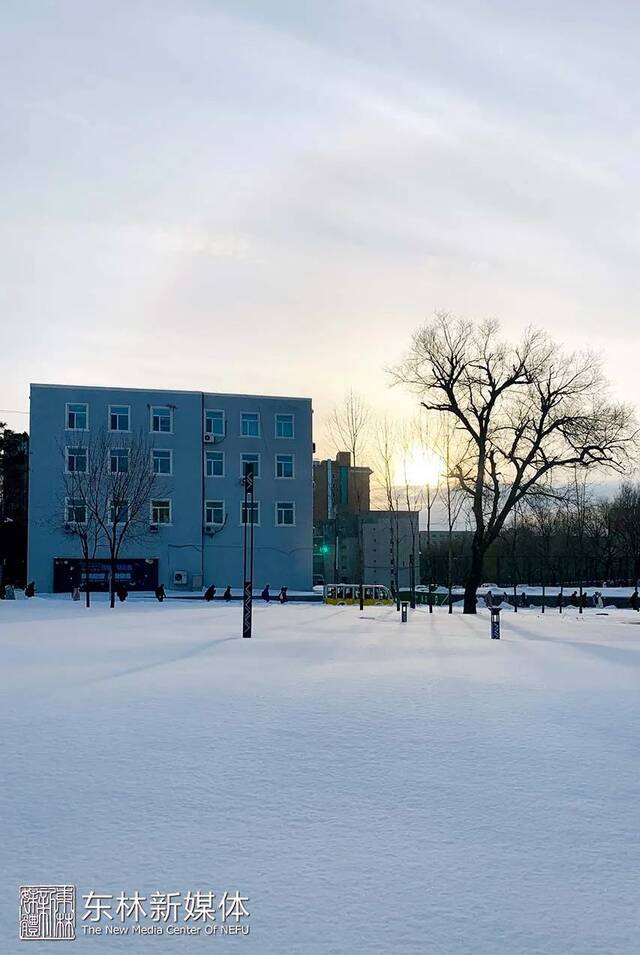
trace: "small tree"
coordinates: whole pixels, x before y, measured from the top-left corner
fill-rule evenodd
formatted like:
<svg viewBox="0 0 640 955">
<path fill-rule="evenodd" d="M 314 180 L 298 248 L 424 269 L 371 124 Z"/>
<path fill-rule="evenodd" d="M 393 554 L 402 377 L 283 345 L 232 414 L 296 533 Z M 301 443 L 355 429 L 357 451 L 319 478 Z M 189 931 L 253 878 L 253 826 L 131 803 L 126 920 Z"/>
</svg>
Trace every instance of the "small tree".
<svg viewBox="0 0 640 955">
<path fill-rule="evenodd" d="M 400 600 L 399 593 L 399 503 L 400 499 L 399 490 L 394 479 L 394 470 L 396 466 L 398 449 L 397 435 L 393 425 L 388 418 L 383 418 L 378 424 L 376 431 L 376 467 L 374 471 L 380 483 L 389 514 L 390 536 L 390 573 L 392 588 L 394 589 L 397 608 L 399 609 Z"/>
<path fill-rule="evenodd" d="M 67 470 L 66 450 L 62 448 L 62 453 L 65 458 L 65 469 L 63 481 L 63 489 L 64 499 L 60 505 L 64 509 L 65 529 L 76 536 L 79 542 L 85 569 L 85 606 L 89 609 L 91 602 L 90 571 L 90 562 L 96 557 L 102 536 L 101 526 L 96 519 L 96 515 L 87 507 L 86 498 L 86 474 L 77 470 Z"/>
<path fill-rule="evenodd" d="M 456 479 L 458 468 L 465 455 L 465 447 L 461 445 L 454 420 L 449 416 L 441 414 L 435 447 L 443 462 L 443 476 L 437 491 L 444 506 L 447 522 L 447 572 L 448 612 L 453 613 L 452 589 L 453 585 L 453 534 L 462 514 L 465 503 L 465 498 Z M 430 600 L 430 610 L 433 605 Z"/>
<path fill-rule="evenodd" d="M 153 469 L 152 458 L 152 445 L 143 431 L 131 435 L 102 429 L 90 437 L 86 444 L 73 448 L 74 456 L 81 460 L 69 471 L 69 448 L 65 449 L 67 464 L 65 476 L 65 496 L 74 502 L 77 509 L 72 526 L 77 533 L 87 569 L 89 561 L 102 546 L 107 550 L 110 562 L 110 606 L 115 607 L 115 584 L 118 559 L 126 543 L 146 537 L 149 532 L 151 498 L 163 492 L 161 481 Z"/>
<path fill-rule="evenodd" d="M 359 394 L 349 388 L 342 403 L 334 408 L 328 419 L 327 426 L 328 435 L 336 451 L 347 450 L 351 455 L 351 463 L 353 467 L 358 466 L 368 440 L 371 421 L 371 414 L 369 406 Z"/>
<path fill-rule="evenodd" d="M 486 552 L 499 535 L 513 509 L 535 489 L 547 484 L 560 472 L 595 469 L 624 470 L 637 434 L 633 413 L 628 406 L 611 401 L 599 358 L 589 353 L 564 354 L 543 332 L 529 329 L 515 347 L 500 338 L 497 322 L 488 321 L 476 324 L 439 314 L 433 322 L 417 332 L 406 360 L 392 372 L 394 379 L 419 393 L 424 408 L 449 414 L 466 434 L 469 444 L 467 456 L 457 469 L 456 480 L 469 499 L 473 525 L 471 561 L 465 588 L 464 613 L 476 613 L 476 591 L 482 580 Z"/>
</svg>

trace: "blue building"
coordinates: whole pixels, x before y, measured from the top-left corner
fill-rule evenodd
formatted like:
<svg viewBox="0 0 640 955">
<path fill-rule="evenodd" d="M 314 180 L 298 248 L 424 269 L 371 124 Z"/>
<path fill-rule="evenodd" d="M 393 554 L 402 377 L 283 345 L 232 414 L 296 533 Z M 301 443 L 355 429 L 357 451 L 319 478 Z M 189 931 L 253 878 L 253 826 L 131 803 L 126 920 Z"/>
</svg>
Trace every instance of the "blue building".
<svg viewBox="0 0 640 955">
<path fill-rule="evenodd" d="M 81 483 L 91 472 L 92 447 L 98 441 L 109 444 L 110 470 L 124 469 L 136 447 L 144 446 L 155 479 L 147 502 L 119 555 L 118 577 L 135 589 L 150 589 L 159 581 L 171 589 L 196 590 L 215 582 L 217 588 L 242 587 L 244 524 L 252 518 L 244 512 L 244 470 L 251 463 L 255 473 L 254 536 L 254 586 L 287 586 L 292 590 L 310 590 L 312 582 L 312 411 L 310 399 L 217 394 L 194 392 L 32 384 L 31 389 L 28 574 L 40 592 L 64 591 L 85 574 L 78 530 L 85 515 L 81 501 L 69 498 L 69 475 Z M 108 552 L 102 540 L 89 567 L 93 588 L 106 588 L 109 573 Z"/>
</svg>

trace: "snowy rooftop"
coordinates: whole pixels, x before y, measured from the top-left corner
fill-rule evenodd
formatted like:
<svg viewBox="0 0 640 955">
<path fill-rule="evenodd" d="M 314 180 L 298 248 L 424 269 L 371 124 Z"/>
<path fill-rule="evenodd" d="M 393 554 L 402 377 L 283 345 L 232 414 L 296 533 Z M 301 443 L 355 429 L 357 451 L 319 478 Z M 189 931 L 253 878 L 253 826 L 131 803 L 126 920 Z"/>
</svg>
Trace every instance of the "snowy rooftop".
<svg viewBox="0 0 640 955">
<path fill-rule="evenodd" d="M 184 953 L 233 944 L 235 952 L 313 953 L 630 953 L 638 945 L 638 732 L 640 725 L 640 614 L 622 610 L 606 616 L 527 612 L 504 617 L 501 642 L 491 641 L 486 611 L 474 618 L 417 610 L 403 626 L 395 609 L 297 605 L 256 607 L 252 641 L 240 640 L 240 605 L 132 601 L 111 611 L 101 601 L 88 612 L 80 602 L 39 599 L 0 603 L 2 785 L 0 789 L 0 952 L 17 952 L 17 887 L 21 884 L 73 883 L 82 892 L 227 890 L 249 896 L 251 936 L 239 939 L 81 938 L 51 951 Z M 30 952 L 49 952 L 48 944 L 31 942 Z"/>
</svg>

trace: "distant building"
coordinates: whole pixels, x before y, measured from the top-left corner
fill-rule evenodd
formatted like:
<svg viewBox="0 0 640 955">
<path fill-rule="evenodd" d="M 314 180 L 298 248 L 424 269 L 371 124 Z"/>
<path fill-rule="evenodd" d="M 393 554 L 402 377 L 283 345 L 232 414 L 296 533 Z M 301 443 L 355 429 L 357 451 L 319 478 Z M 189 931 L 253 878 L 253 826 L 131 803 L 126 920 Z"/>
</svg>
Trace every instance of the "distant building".
<svg viewBox="0 0 640 955">
<path fill-rule="evenodd" d="M 321 523 L 315 526 L 314 547 L 314 583 L 342 582 L 347 583 L 358 582 L 361 574 L 360 557 L 362 553 L 362 572 L 363 582 L 378 583 L 388 586 L 394 585 L 396 562 L 398 569 L 398 581 L 401 588 L 410 586 L 411 557 L 415 549 L 416 571 L 416 582 L 418 578 L 418 513 L 406 511 L 393 512 L 379 510 L 357 514 L 346 514 Z"/>
<path fill-rule="evenodd" d="M 379 583 L 389 586 L 395 583 L 395 566 L 398 570 L 397 579 L 401 589 L 409 588 L 411 581 L 411 559 L 414 555 L 416 563 L 416 582 L 418 582 L 419 555 L 418 550 L 418 512 L 410 511 L 371 511 L 361 518 L 364 572 L 364 578 L 367 583 Z"/>
<path fill-rule="evenodd" d="M 71 469 L 80 479 L 89 467 L 87 450 L 92 435 L 107 434 L 112 450 L 111 469 L 127 469 L 128 450 L 139 435 L 149 442 L 149 469 L 161 478 L 161 488 L 146 505 L 135 539 L 128 539 L 117 569 L 118 578 L 137 589 L 149 589 L 162 581 L 168 588 L 199 591 L 205 585 L 241 587 L 243 574 L 242 541 L 246 519 L 255 526 L 254 579 L 256 586 L 288 587 L 292 590 L 308 590 L 312 582 L 312 412 L 310 399 L 177 391 L 46 385 L 31 385 L 28 575 L 42 592 L 69 590 L 82 552 L 73 526 L 82 522 L 82 503 L 64 498 L 63 475 Z M 108 576 L 108 553 L 101 547 L 91 565 L 92 587 L 102 589 Z M 243 471 L 250 462 L 256 475 L 254 513 L 245 515 Z"/>
<path fill-rule="evenodd" d="M 315 525 L 345 514 L 355 514 L 370 511 L 370 477 L 372 473 L 371 468 L 351 465 L 351 453 L 347 451 L 337 452 L 336 459 L 313 460 L 314 502 L 313 516 Z"/>
</svg>

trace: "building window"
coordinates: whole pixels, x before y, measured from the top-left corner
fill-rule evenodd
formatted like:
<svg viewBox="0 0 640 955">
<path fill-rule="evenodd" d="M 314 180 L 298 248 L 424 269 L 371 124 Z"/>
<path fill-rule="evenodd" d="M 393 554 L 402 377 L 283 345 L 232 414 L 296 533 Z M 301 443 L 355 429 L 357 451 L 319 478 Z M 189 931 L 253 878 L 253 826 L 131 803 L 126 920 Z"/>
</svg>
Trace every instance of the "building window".
<svg viewBox="0 0 640 955">
<path fill-rule="evenodd" d="M 172 515 L 171 499 L 156 499 L 151 501 L 151 523 L 158 525 L 171 525 Z"/>
<path fill-rule="evenodd" d="M 173 429 L 172 410 L 169 406 L 151 406 L 151 431 L 157 433 L 172 433 Z"/>
<path fill-rule="evenodd" d="M 126 473 L 129 469 L 129 452 L 128 448 L 118 449 L 113 448 L 110 453 L 110 461 L 111 473 Z"/>
<path fill-rule="evenodd" d="M 275 414 L 275 437 L 280 438 L 294 438 L 294 414 Z"/>
<path fill-rule="evenodd" d="M 248 505 L 245 510 L 245 503 L 241 502 L 241 524 L 252 524 L 255 526 L 260 526 L 260 502 L 253 502 L 253 505 Z"/>
<path fill-rule="evenodd" d="M 78 499 L 67 498 L 65 502 L 65 522 L 71 524 L 86 524 L 86 505 L 82 500 Z"/>
<path fill-rule="evenodd" d="M 109 430 L 117 432 L 130 432 L 130 407 L 121 405 L 110 405 L 109 414 Z"/>
<path fill-rule="evenodd" d="M 225 512 L 224 501 L 205 501 L 205 524 L 218 525 L 223 525 L 225 522 Z"/>
<path fill-rule="evenodd" d="M 88 405 L 85 403 L 68 403 L 66 406 L 66 426 L 67 430 L 88 430 Z"/>
<path fill-rule="evenodd" d="M 224 411 L 220 410 L 205 410 L 205 433 L 216 436 L 225 436 L 225 420 Z"/>
<path fill-rule="evenodd" d="M 260 437 L 260 421 L 258 413 L 241 413 L 241 436 L 246 437 Z"/>
<path fill-rule="evenodd" d="M 276 505 L 276 526 L 293 526 L 295 523 L 295 504 L 291 502 L 278 502 Z"/>
<path fill-rule="evenodd" d="M 110 502 L 110 520 L 112 525 L 127 523 L 129 519 L 128 502 L 124 501 L 117 502 Z"/>
<path fill-rule="evenodd" d="M 243 453 L 240 455 L 241 461 L 241 476 L 245 478 L 247 471 L 247 465 L 252 463 L 253 467 L 254 478 L 261 478 L 260 454 L 256 453 Z"/>
<path fill-rule="evenodd" d="M 290 479 L 294 478 L 294 458 L 293 454 L 276 454 L 276 478 L 283 479 Z"/>
<path fill-rule="evenodd" d="M 205 473 L 206 477 L 224 477 L 225 470 L 224 467 L 224 452 L 216 451 L 205 451 Z"/>
<path fill-rule="evenodd" d="M 166 449 L 152 449 L 152 457 L 153 473 L 160 475 L 172 475 L 172 450 Z"/>
<path fill-rule="evenodd" d="M 67 473 L 87 473 L 88 459 L 87 449 L 80 447 L 68 447 L 66 450 L 66 469 Z"/>
</svg>

